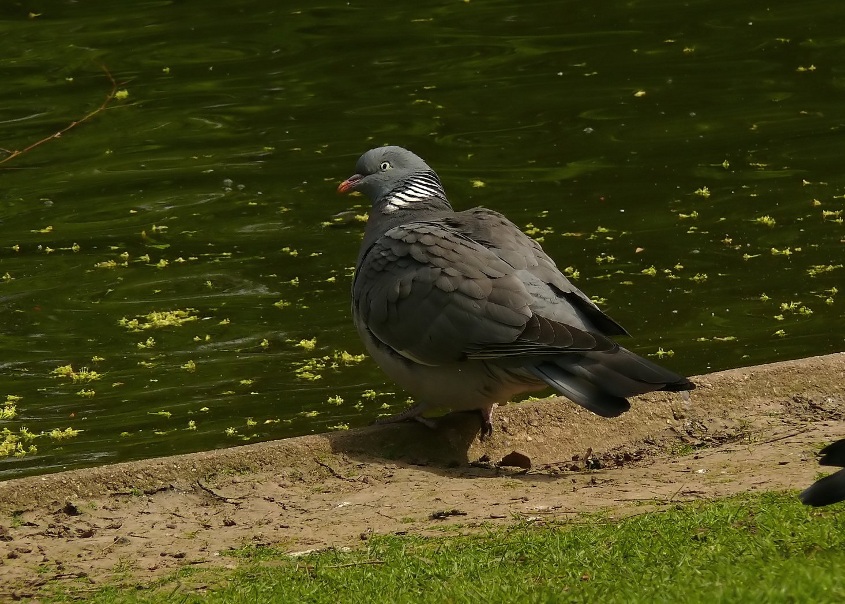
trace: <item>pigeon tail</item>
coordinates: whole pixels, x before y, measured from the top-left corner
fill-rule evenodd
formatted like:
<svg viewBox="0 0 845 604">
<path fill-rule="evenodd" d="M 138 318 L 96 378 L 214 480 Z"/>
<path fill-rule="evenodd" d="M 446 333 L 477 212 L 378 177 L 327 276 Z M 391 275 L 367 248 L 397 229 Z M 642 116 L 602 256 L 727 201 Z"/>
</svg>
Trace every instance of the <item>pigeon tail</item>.
<svg viewBox="0 0 845 604">
<path fill-rule="evenodd" d="M 802 492 L 799 496 L 802 503 L 815 507 L 825 506 L 845 500 L 845 470 L 841 470 L 833 474 L 825 477 L 819 480 Z"/>
<path fill-rule="evenodd" d="M 555 364 L 549 362 L 527 368 L 533 373 L 553 388 L 577 404 L 598 415 L 605 417 L 615 417 L 629 410 L 631 405 L 625 398 L 614 396 L 604 391 L 594 384 L 580 377 L 576 376 Z"/>
<path fill-rule="evenodd" d="M 548 384 L 575 402 L 604 417 L 614 417 L 628 410 L 630 405 L 626 398 L 658 390 L 673 391 L 683 391 L 695 389 L 695 385 L 687 379 L 620 347 L 609 351 L 591 352 L 578 355 L 560 355 L 530 368 L 532 372 Z"/>
<path fill-rule="evenodd" d="M 586 353 L 575 359 L 563 355 L 555 359 L 556 364 L 592 383 L 611 395 L 624 398 L 659 390 L 676 392 L 695 389 L 695 385 L 691 381 L 640 356 L 622 347 L 613 350 Z"/>
</svg>

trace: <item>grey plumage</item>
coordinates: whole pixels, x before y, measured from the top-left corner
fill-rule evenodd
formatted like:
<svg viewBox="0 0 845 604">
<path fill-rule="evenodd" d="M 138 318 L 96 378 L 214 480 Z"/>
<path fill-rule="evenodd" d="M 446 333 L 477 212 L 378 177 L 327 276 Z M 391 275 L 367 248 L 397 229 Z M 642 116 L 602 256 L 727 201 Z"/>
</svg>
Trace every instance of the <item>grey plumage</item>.
<svg viewBox="0 0 845 604">
<path fill-rule="evenodd" d="M 550 386 L 594 413 L 607 417 L 616 416 L 630 408 L 627 397 L 656 390 L 680 391 L 694 389 L 692 382 L 619 346 L 610 337 L 628 334 L 622 327 L 606 315 L 559 271 L 539 245 L 501 214 L 481 207 L 455 213 L 451 207 L 437 175 L 422 159 L 401 147 L 383 147 L 370 150 L 357 161 L 356 174 L 339 185 L 338 192 L 359 191 L 371 198 L 372 206 L 358 257 L 352 292 L 353 321 L 369 353 L 389 376 L 415 397 L 419 404 L 388 421 L 416 418 L 430 409 L 481 410 L 485 434 L 492 430 L 490 415 L 494 406 L 517 394 Z"/>
<path fill-rule="evenodd" d="M 845 469 L 842 469 L 835 473 L 820 479 L 802 492 L 799 497 L 804 504 L 816 507 L 824 506 L 845 500 Z M 845 439 L 827 445 L 821 452 L 820 465 L 845 468 Z"/>
</svg>

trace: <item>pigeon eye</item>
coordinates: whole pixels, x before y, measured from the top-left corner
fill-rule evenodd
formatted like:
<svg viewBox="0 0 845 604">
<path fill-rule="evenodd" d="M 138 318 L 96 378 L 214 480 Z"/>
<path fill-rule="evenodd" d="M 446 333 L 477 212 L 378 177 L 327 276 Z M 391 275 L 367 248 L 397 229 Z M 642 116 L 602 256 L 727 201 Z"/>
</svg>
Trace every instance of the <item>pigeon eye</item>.
<svg viewBox="0 0 845 604">
<path fill-rule="evenodd" d="M 380 170 L 383 171 L 390 169 L 392 167 L 390 163 L 386 161 L 385 161 L 380 164 Z"/>
</svg>

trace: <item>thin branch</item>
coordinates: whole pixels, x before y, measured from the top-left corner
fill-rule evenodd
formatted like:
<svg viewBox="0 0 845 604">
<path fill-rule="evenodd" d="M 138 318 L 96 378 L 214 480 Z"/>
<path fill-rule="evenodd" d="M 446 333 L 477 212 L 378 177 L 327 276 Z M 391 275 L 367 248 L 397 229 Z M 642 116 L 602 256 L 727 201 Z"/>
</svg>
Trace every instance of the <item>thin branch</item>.
<svg viewBox="0 0 845 604">
<path fill-rule="evenodd" d="M 679 495 L 683 489 L 687 486 L 687 482 L 685 482 L 681 484 L 681 485 L 667 501 L 671 503 L 675 498 L 675 497 Z"/>
<path fill-rule="evenodd" d="M 353 562 L 335 565 L 325 566 L 321 568 L 331 568 L 329 569 L 344 568 L 367 565 L 377 565 L 384 564 L 384 561 L 380 560 L 364 560 L 366 561 Z"/>
<path fill-rule="evenodd" d="M 195 482 L 201 489 L 214 497 L 214 498 L 229 504 L 236 505 L 241 505 L 241 502 L 237 499 L 243 499 L 243 497 L 236 498 L 232 498 L 221 495 L 211 488 L 202 483 L 198 478 Z"/>
<path fill-rule="evenodd" d="M 354 478 L 350 478 L 341 474 L 328 464 L 314 457 L 315 462 L 326 469 L 336 478 L 350 482 L 357 482 Z"/>
<path fill-rule="evenodd" d="M 370 565 L 380 565 L 385 563 L 381 560 L 365 560 L 363 561 L 353 562 L 334 565 L 322 565 L 318 566 L 309 564 L 296 565 L 297 569 L 303 569 L 312 576 L 318 569 L 334 569 L 354 567 Z"/>
<path fill-rule="evenodd" d="M 1 165 L 21 155 L 26 153 L 47 142 L 61 137 L 65 133 L 77 126 L 89 120 L 100 113 L 105 110 L 116 94 L 118 85 L 105 65 L 101 65 L 101 67 L 111 83 L 111 89 L 100 106 L 79 119 L 70 123 L 69 125 L 53 134 L 41 139 L 21 150 L 9 151 L 5 149 L 0 149 L 10 155 L 0 160 Z"/>
<path fill-rule="evenodd" d="M 812 427 L 806 427 L 799 430 L 783 435 L 766 440 L 753 443 L 756 445 L 767 444 L 784 440 L 800 435 L 809 431 Z"/>
</svg>

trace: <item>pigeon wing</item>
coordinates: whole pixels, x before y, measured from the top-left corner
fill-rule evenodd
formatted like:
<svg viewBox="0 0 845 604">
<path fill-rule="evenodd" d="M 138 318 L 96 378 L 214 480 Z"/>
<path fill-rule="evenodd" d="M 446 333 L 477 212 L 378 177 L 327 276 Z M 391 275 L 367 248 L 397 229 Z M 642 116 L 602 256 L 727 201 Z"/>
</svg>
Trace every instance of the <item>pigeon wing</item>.
<svg viewBox="0 0 845 604">
<path fill-rule="evenodd" d="M 532 310 L 549 320 L 566 324 L 588 331 L 606 336 L 629 335 L 625 329 L 608 316 L 582 292 L 567 279 L 537 242 L 524 233 L 512 222 L 498 212 L 479 207 L 455 214 L 445 222 L 471 239 L 482 244 L 518 271 L 533 297 Z"/>
<path fill-rule="evenodd" d="M 390 229 L 363 254 L 353 285 L 353 314 L 377 339 L 405 357 L 421 364 L 438 365 L 470 357 L 493 358 L 578 350 L 606 349 L 615 345 L 604 338 L 575 327 L 537 315 L 532 308 L 535 301 L 531 285 L 522 280 L 531 274 L 496 250 L 473 238 L 472 215 L 461 220 L 445 219 L 407 223 Z"/>
</svg>

